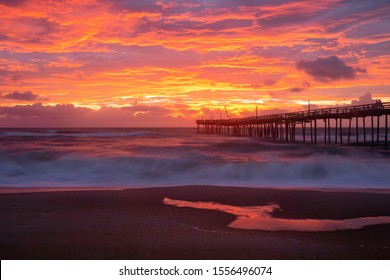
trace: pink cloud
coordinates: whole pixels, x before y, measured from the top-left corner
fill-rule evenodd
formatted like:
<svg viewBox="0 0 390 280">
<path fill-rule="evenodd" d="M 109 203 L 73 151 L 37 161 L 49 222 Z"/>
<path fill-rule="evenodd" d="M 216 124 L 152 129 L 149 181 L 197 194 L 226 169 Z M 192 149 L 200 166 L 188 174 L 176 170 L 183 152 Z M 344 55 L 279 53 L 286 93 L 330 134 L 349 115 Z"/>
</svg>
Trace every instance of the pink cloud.
<svg viewBox="0 0 390 280">
<path fill-rule="evenodd" d="M 194 126 L 194 120 L 188 116 L 173 117 L 174 110 L 164 107 L 140 105 L 119 108 L 107 107 L 103 107 L 98 110 L 94 110 L 83 107 L 76 107 L 71 104 L 61 104 L 54 106 L 45 106 L 40 103 L 30 105 L 18 105 L 10 107 L 0 107 L 0 127 L 109 127 L 140 127 L 144 126 L 148 127 L 165 126 Z M 187 108 L 178 108 L 185 113 L 190 113 Z"/>
</svg>

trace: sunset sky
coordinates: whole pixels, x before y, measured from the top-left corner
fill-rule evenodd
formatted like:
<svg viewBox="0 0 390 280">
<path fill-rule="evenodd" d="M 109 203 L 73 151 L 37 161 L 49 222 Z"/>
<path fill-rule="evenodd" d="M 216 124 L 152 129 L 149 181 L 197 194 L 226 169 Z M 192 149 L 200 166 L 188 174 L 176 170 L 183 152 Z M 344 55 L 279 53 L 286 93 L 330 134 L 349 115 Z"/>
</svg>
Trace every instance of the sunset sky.
<svg viewBox="0 0 390 280">
<path fill-rule="evenodd" d="M 0 0 L 0 126 L 193 126 L 198 118 L 225 117 L 224 105 L 231 115 L 236 117 L 253 115 L 257 105 L 260 114 L 287 111 L 303 110 L 309 99 L 314 106 L 330 106 L 372 101 L 372 99 L 390 100 L 390 1 L 338 0 L 313 1 L 211 0 L 144 0 L 140 1 L 110 0 L 67 0 L 63 1 L 41 0 Z"/>
</svg>

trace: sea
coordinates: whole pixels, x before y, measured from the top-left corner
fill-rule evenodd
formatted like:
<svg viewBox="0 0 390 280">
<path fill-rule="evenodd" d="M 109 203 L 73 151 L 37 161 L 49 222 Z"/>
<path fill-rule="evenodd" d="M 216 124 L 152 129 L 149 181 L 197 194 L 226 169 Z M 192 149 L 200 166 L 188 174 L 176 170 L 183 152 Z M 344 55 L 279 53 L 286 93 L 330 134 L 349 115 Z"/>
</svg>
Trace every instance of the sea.
<svg viewBox="0 0 390 280">
<path fill-rule="evenodd" d="M 195 128 L 4 128 L 0 128 L 0 187 L 18 188 L 23 187 L 73 187 L 147 187 L 201 185 L 286 188 L 367 189 L 390 189 L 390 153 L 385 149 L 347 145 L 273 142 L 255 138 L 197 134 Z"/>
</svg>

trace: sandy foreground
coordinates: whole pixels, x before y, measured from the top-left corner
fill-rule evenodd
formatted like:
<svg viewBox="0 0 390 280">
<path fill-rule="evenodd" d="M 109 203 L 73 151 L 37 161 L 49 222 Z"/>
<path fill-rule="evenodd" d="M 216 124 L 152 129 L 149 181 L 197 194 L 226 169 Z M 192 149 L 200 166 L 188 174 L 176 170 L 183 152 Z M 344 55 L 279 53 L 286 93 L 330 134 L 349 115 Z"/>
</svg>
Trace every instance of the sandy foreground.
<svg viewBox="0 0 390 280">
<path fill-rule="evenodd" d="M 220 205 L 230 205 L 230 208 L 273 205 L 277 204 L 280 208 L 270 214 L 273 218 L 296 220 L 346 220 L 369 217 L 390 217 L 390 193 L 377 191 L 342 191 L 291 190 L 232 187 L 187 186 L 183 187 L 171 187 L 103 190 L 85 189 L 83 191 L 65 190 L 50 191 L 46 188 L 36 192 L 21 191 L 10 193 L 3 189 L 0 195 L 0 258 L 5 259 L 390 259 L 390 223 L 371 225 L 358 229 L 351 229 L 327 231 L 263 230 L 234 228 L 230 226 L 237 220 L 237 216 L 233 214 L 211 209 L 200 209 L 163 204 L 164 199 L 191 202 L 212 202 Z"/>
</svg>

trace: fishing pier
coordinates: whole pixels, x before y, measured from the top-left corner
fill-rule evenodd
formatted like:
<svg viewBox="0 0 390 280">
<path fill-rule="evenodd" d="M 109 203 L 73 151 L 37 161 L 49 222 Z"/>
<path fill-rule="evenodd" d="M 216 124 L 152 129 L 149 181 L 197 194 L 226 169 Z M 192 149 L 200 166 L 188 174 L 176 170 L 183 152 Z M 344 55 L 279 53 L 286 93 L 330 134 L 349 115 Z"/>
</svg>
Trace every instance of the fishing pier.
<svg viewBox="0 0 390 280">
<path fill-rule="evenodd" d="M 250 137 L 278 140 L 287 142 L 351 144 L 381 145 L 388 146 L 388 116 L 390 113 L 390 102 L 383 103 L 378 101 L 371 104 L 353 106 L 335 107 L 286 113 L 263 115 L 243 118 L 229 118 L 229 113 L 226 119 L 221 119 L 197 120 L 197 133 L 210 134 L 221 134 L 233 136 Z"/>
</svg>

